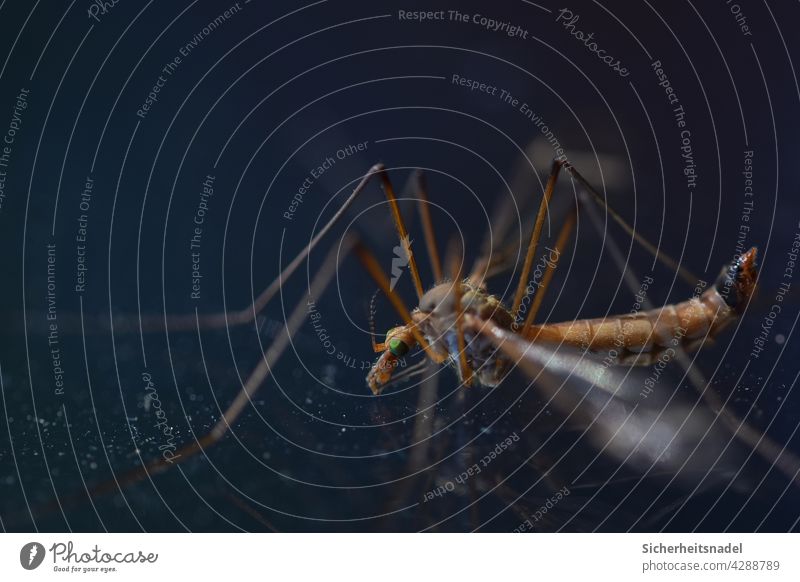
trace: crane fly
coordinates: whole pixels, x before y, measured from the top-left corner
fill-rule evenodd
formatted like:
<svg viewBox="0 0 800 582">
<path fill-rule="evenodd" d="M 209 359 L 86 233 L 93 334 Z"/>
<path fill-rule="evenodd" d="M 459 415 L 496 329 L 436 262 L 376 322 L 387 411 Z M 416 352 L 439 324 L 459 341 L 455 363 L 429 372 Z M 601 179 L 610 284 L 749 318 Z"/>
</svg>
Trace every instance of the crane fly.
<svg viewBox="0 0 800 582">
<path fill-rule="evenodd" d="M 468 386 L 475 382 L 487 387 L 497 387 L 513 363 L 500 347 L 498 339 L 512 333 L 531 345 L 571 346 L 597 352 L 618 348 L 618 363 L 653 364 L 663 351 L 678 343 L 683 349 L 701 340 L 714 338 L 743 312 L 756 288 L 756 247 L 752 248 L 723 268 L 715 283 L 701 294 L 686 301 L 632 314 L 535 325 L 534 321 L 551 280 L 561 254 L 575 223 L 575 212 L 570 212 L 560 232 L 555 250 L 555 260 L 549 263 L 531 309 L 520 327 L 517 322 L 539 240 L 548 205 L 560 170 L 565 162 L 555 161 L 531 236 L 526 257 L 511 307 L 506 307 L 499 298 L 487 292 L 486 274 L 489 263 L 483 259 L 478 261 L 469 277 L 463 278 L 451 267 L 451 281 L 443 279 L 440 267 L 433 270 L 439 276 L 434 286 L 423 294 L 417 266 L 409 245 L 405 251 L 418 294 L 419 305 L 410 313 L 395 295 L 376 261 L 362 245 L 355 247 L 359 258 L 404 319 L 404 324 L 390 329 L 382 343 L 373 343 L 373 350 L 382 353 L 366 378 L 368 386 L 376 396 L 390 383 L 399 359 L 419 345 L 436 364 L 448 362 L 454 366 L 462 383 Z M 409 239 L 390 185 L 385 179 L 385 187 L 402 243 Z M 437 251 L 429 216 L 423 214 L 427 247 L 432 254 Z M 441 261 L 434 253 L 431 264 L 440 265 Z M 584 181 L 577 171 L 568 166 L 573 175 Z M 676 264 L 667 257 L 668 264 Z"/>
<path fill-rule="evenodd" d="M 642 383 L 630 370 L 647 368 L 666 350 L 673 350 L 679 363 L 684 349 L 691 349 L 716 336 L 743 312 L 756 288 L 756 248 L 752 248 L 725 267 L 711 287 L 685 301 L 635 313 L 596 319 L 580 319 L 558 323 L 536 323 L 536 318 L 559 261 L 549 262 L 524 319 L 521 307 L 560 171 L 566 170 L 586 195 L 580 205 L 575 201 L 562 224 L 555 245 L 558 256 L 569 243 L 581 205 L 598 204 L 646 250 L 692 285 L 698 279 L 630 227 L 568 161 L 554 161 L 533 224 L 515 294 L 508 304 L 488 291 L 487 280 L 510 266 L 507 254 L 489 252 L 476 260 L 469 273 L 462 273 L 457 251 L 452 247 L 442 262 L 428 205 L 428 195 L 422 173 L 417 174 L 416 197 L 434 284 L 426 290 L 415 259 L 411 240 L 386 168 L 380 163 L 369 169 L 334 214 L 249 306 L 238 311 L 138 319 L 138 331 L 215 329 L 254 322 L 285 283 L 311 255 L 376 177 L 380 181 L 417 296 L 417 307 L 409 309 L 369 248 L 350 232 L 332 246 L 308 286 L 309 296 L 319 297 L 330 284 L 342 259 L 353 253 L 393 307 L 400 321 L 377 343 L 372 335 L 372 349 L 379 355 L 365 381 L 374 395 L 380 395 L 386 387 L 412 376 L 408 373 L 395 374 L 399 360 L 418 347 L 429 361 L 452 366 L 463 386 L 498 387 L 515 367 L 530 379 L 555 408 L 590 425 L 595 446 L 633 466 L 647 467 L 666 459 L 666 468 L 673 471 L 702 466 L 718 458 L 730 432 L 795 480 L 800 464 L 787 450 L 779 453 L 766 435 L 735 430 L 719 436 L 728 427 L 716 424 L 708 409 L 690 408 L 680 401 L 672 402 L 673 395 L 643 404 L 633 394 Z M 309 314 L 303 298 L 290 314 L 234 398 L 208 432 L 177 449 L 171 461 L 141 459 L 140 465 L 88 490 L 89 495 L 115 491 L 166 470 L 199 454 L 221 440 L 251 403 Z M 716 444 L 705 454 L 696 454 L 696 443 L 710 433 Z M 590 354 L 614 351 L 612 366 L 598 363 Z"/>
<path fill-rule="evenodd" d="M 748 429 L 707 390 L 701 376 L 687 361 L 684 353 L 711 341 L 743 313 L 756 289 L 756 247 L 751 248 L 723 267 L 713 284 L 685 301 L 617 316 L 537 324 L 535 320 L 562 253 L 575 226 L 578 207 L 574 204 L 561 227 L 555 246 L 555 259 L 549 262 L 526 317 L 522 318 L 521 306 L 559 172 L 565 168 L 584 191 L 583 201 L 596 202 L 653 256 L 697 288 L 706 285 L 630 227 L 568 162 L 555 160 L 533 226 L 516 291 L 509 306 L 487 290 L 487 280 L 496 266 L 493 257 L 479 257 L 467 278 L 461 274 L 456 254 L 451 250 L 447 277 L 442 271 L 431 221 L 425 210 L 424 180 L 419 181 L 417 199 L 436 284 L 424 291 L 411 247 L 404 248 L 419 304 L 411 311 L 396 294 L 375 258 L 363 244 L 354 244 L 357 256 L 399 314 L 403 323 L 390 329 L 381 343 L 373 342 L 373 350 L 380 354 L 367 376 L 367 385 L 375 396 L 394 383 L 399 360 L 418 346 L 433 363 L 453 366 L 463 387 L 476 384 L 490 388 L 500 385 L 511 369 L 518 366 L 547 398 L 549 404 L 586 427 L 598 449 L 648 473 L 654 466 L 703 481 L 710 465 L 732 475 L 743 457 L 743 451 L 730 444 L 736 437 L 779 468 L 792 480 L 797 479 L 800 462 L 784 449 L 779 453 L 767 436 Z M 709 406 L 699 407 L 667 390 L 645 403 L 638 389 L 644 384 L 641 374 L 632 373 L 632 367 L 647 369 L 666 355 L 687 367 L 687 374 Z M 386 173 L 381 176 L 401 243 L 410 239 Z M 602 352 L 614 354 L 601 363 L 591 357 Z M 713 410 L 724 420 L 717 424 Z"/>
</svg>

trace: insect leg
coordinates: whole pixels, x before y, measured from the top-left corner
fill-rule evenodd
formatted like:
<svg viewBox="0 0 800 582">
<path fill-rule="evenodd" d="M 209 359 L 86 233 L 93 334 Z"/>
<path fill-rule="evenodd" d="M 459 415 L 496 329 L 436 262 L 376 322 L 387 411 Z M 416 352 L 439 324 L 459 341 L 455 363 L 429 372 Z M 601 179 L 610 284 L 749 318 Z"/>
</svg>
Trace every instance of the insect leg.
<svg viewBox="0 0 800 582">
<path fill-rule="evenodd" d="M 173 465 L 184 461 L 218 442 L 230 428 L 269 375 L 271 370 L 288 346 L 292 337 L 306 319 L 308 311 L 305 299 L 301 299 L 289 317 L 280 333 L 269 347 L 254 370 L 246 380 L 239 393 L 210 432 L 177 450 L 170 461 L 159 458 L 130 471 L 113 480 L 100 484 L 89 491 L 91 496 L 106 493 L 135 483 L 167 469 Z M 348 236 L 343 241 L 341 247 L 345 252 L 334 246 L 315 275 L 309 288 L 309 294 L 316 297 L 322 294 L 332 279 L 338 266 L 338 258 L 346 255 L 353 244 L 353 237 Z M 199 334 L 200 328 L 198 320 L 196 328 Z"/>
<path fill-rule="evenodd" d="M 365 189 L 373 177 L 385 170 L 383 164 L 375 164 L 360 180 L 350 195 L 342 204 L 335 213 L 310 241 L 291 261 L 282 271 L 258 296 L 253 303 L 243 309 L 235 311 L 205 314 L 198 317 L 194 314 L 189 315 L 157 316 L 143 316 L 141 320 L 141 332 L 150 332 L 168 329 L 172 331 L 192 331 L 198 326 L 202 329 L 216 329 L 245 324 L 253 321 L 278 292 L 285 281 L 291 276 L 318 245 L 323 237 L 333 228 Z M 138 323 L 128 331 L 139 330 Z M 115 332 L 119 332 L 121 328 L 115 324 Z M 122 332 L 127 327 L 123 325 Z"/>
<path fill-rule="evenodd" d="M 496 248 L 502 254 L 506 248 L 510 249 L 509 256 L 514 262 L 508 261 L 508 266 L 502 272 L 508 271 L 516 265 L 523 235 L 532 227 L 535 217 L 531 216 L 524 221 L 519 221 L 520 211 L 528 217 L 528 209 L 535 201 L 528 195 L 524 193 L 531 189 L 532 182 L 537 182 L 540 189 L 544 190 L 545 184 L 536 170 L 532 160 L 537 157 L 532 141 L 526 149 L 522 157 L 515 166 L 508 182 L 503 181 L 507 195 L 502 196 L 492 210 L 489 226 L 482 241 L 479 254 L 471 271 L 470 281 L 484 280 L 491 278 L 488 274 L 484 277 L 478 276 L 486 270 L 486 265 L 495 261 L 491 258 L 496 254 Z"/>
<path fill-rule="evenodd" d="M 385 509 L 385 518 L 380 529 L 397 529 L 396 523 L 388 521 L 389 516 L 401 509 L 413 504 L 419 497 L 421 491 L 429 490 L 425 483 L 433 472 L 425 469 L 434 461 L 431 457 L 435 421 L 438 385 L 438 374 L 434 373 L 433 365 L 429 359 L 422 359 L 414 368 L 421 367 L 419 374 L 426 374 L 420 385 L 417 402 L 417 410 L 411 439 L 412 445 L 409 451 L 406 477 L 396 483 L 391 495 L 387 501 Z M 419 519 L 425 514 L 421 511 L 415 518 Z"/>
<path fill-rule="evenodd" d="M 609 206 L 605 200 L 592 186 L 572 165 L 568 164 L 566 167 L 567 171 L 580 183 L 591 199 L 601 206 L 623 230 L 631 236 L 646 250 L 655 258 L 663 264 L 680 275 L 689 285 L 694 286 L 699 279 L 687 269 L 681 265 L 666 253 L 654 245 L 638 232 L 621 217 L 614 209 Z"/>
<path fill-rule="evenodd" d="M 565 220 L 557 239 L 555 249 L 556 255 L 553 260 L 548 262 L 540 285 L 536 291 L 530 310 L 526 318 L 523 326 L 522 335 L 526 337 L 542 303 L 553 276 L 561 255 L 568 242 L 577 219 L 577 207 L 573 206 Z"/>
<path fill-rule="evenodd" d="M 469 365 L 467 359 L 463 320 L 464 314 L 462 308 L 462 287 L 461 282 L 462 278 L 460 253 L 456 251 L 456 245 L 452 244 L 448 255 L 448 267 L 451 274 L 453 286 L 453 294 L 455 318 L 455 329 L 457 340 L 457 345 L 459 356 L 459 367 L 461 379 L 465 386 L 472 386 L 473 371 Z"/>
<path fill-rule="evenodd" d="M 354 252 L 364 268 L 390 301 L 398 314 L 411 331 L 417 341 L 429 357 L 438 363 L 443 361 L 442 357 L 432 349 L 415 324 L 407 307 L 403 301 L 391 287 L 387 276 L 372 253 L 362 242 L 356 241 L 353 247 Z"/>
<path fill-rule="evenodd" d="M 375 304 L 377 296 L 380 290 L 376 290 L 371 297 L 368 321 L 369 325 L 372 348 L 375 353 L 379 353 L 386 350 L 386 346 L 384 342 L 376 342 L 375 339 L 376 335 L 374 317 L 376 308 Z"/>
<path fill-rule="evenodd" d="M 425 176 L 420 169 L 415 176 L 415 182 L 418 207 L 424 231 L 425 239 L 433 273 L 434 281 L 438 283 L 443 281 L 442 267 L 437 245 L 431 216 Z"/>
<path fill-rule="evenodd" d="M 537 248 L 545 218 L 547 214 L 550 200 L 552 196 L 557 179 L 561 169 L 565 162 L 555 159 L 552 164 L 550 173 L 536 219 L 529 243 L 523 267 L 513 302 L 511 312 L 516 316 L 518 310 L 527 286 L 527 279 L 531 270 L 534 257 Z"/>
<path fill-rule="evenodd" d="M 384 390 L 392 385 L 410 380 L 425 373 L 430 363 L 427 359 L 423 358 L 418 362 L 402 370 L 400 373 L 392 375 L 391 380 L 384 386 Z"/>
<path fill-rule="evenodd" d="M 418 298 L 421 298 L 424 292 L 417 265 L 412 252 L 410 239 L 401 214 L 395 193 L 387 172 L 384 168 L 380 168 L 379 172 L 384 192 L 390 206 L 396 230 L 405 253 L 408 259 L 409 269 L 411 272 Z"/>
<path fill-rule="evenodd" d="M 712 388 L 704 375 L 682 348 L 677 346 L 675 358 L 684 371 L 689 382 L 701 396 L 711 410 L 716 411 L 722 422 L 733 434 L 737 438 L 748 446 L 766 461 L 775 466 L 790 480 L 800 484 L 800 459 L 786 448 L 782 448 L 769 436 L 735 414 L 728 404 L 728 400 L 723 401 Z M 622 253 L 614 240 L 609 237 L 606 242 L 613 258 L 622 272 L 631 274 L 631 279 L 626 278 L 626 283 L 633 294 L 638 292 L 637 276 L 627 269 Z M 652 304 L 646 298 L 642 305 L 648 309 L 652 308 Z M 599 216 L 592 221 L 600 231 Z"/>
</svg>

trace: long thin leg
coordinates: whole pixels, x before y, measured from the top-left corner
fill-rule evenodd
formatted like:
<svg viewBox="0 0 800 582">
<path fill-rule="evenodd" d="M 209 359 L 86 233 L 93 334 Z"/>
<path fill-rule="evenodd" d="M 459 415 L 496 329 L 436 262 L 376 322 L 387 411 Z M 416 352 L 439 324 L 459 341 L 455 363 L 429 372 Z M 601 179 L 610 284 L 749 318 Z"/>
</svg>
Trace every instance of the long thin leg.
<svg viewBox="0 0 800 582">
<path fill-rule="evenodd" d="M 434 430 L 434 423 L 436 416 L 436 407 L 439 375 L 434 372 L 433 364 L 429 361 L 425 361 L 427 374 L 420 388 L 417 405 L 418 411 L 428 411 L 427 414 L 418 414 L 414 427 L 412 441 L 416 444 L 409 454 L 408 468 L 410 473 L 415 473 L 425 468 L 430 461 L 429 457 L 430 437 Z"/>
<path fill-rule="evenodd" d="M 540 308 L 564 249 L 568 242 L 577 219 L 577 207 L 573 206 L 565 220 L 557 239 L 555 248 L 556 254 L 552 261 L 548 262 L 540 285 L 536 291 L 530 310 L 525 320 L 522 331 L 522 336 L 527 337 L 531 326 Z"/>
<path fill-rule="evenodd" d="M 455 328 L 459 358 L 459 364 L 460 374 L 462 381 L 465 386 L 472 386 L 473 372 L 467 361 L 466 346 L 464 331 L 462 303 L 462 287 L 461 283 L 462 279 L 461 266 L 461 253 L 456 250 L 457 246 L 453 243 L 448 253 L 448 269 L 452 278 L 455 318 Z"/>
<path fill-rule="evenodd" d="M 433 350 L 423 336 L 414 323 L 407 307 L 403 301 L 391 287 L 390 282 L 387 276 L 380 266 L 374 255 L 358 240 L 354 245 L 353 249 L 357 257 L 366 271 L 377 284 L 392 304 L 398 314 L 406 325 L 410 326 L 411 331 L 414 335 L 415 339 L 431 358 L 438 362 L 441 360 Z"/>
<path fill-rule="evenodd" d="M 398 205 L 394 190 L 386 170 L 382 169 L 380 172 L 380 176 L 385 195 L 389 203 L 394 221 L 395 227 L 407 258 L 409 267 L 417 294 L 420 299 L 424 293 L 417 265 L 412 252 L 410 239 Z"/>
<path fill-rule="evenodd" d="M 533 206 L 531 197 L 526 194 L 517 194 L 526 192 L 531 189 L 534 181 L 538 181 L 543 190 L 544 185 L 539 178 L 538 172 L 532 172 L 533 166 L 532 160 L 536 157 L 532 141 L 526 148 L 524 155 L 515 166 L 508 182 L 504 181 L 508 186 L 508 195 L 502 196 L 497 205 L 492 209 L 489 227 L 483 238 L 477 260 L 470 273 L 481 273 L 477 262 L 494 254 L 496 248 L 513 244 L 515 248 L 514 252 L 515 256 L 520 243 L 519 236 L 529 231 L 528 227 L 513 233 L 521 210 L 526 216 L 528 206 Z M 533 221 L 531 216 L 531 227 Z"/>
<path fill-rule="evenodd" d="M 301 299 L 291 314 L 281 332 L 270 346 L 246 381 L 236 397 L 210 432 L 177 450 L 170 461 L 159 458 L 124 474 L 117 479 L 100 484 L 90 491 L 91 496 L 106 493 L 142 480 L 152 475 L 163 471 L 175 464 L 183 462 L 219 441 L 230 428 L 269 375 L 271 370 L 285 351 L 290 341 L 307 317 L 308 311 L 305 299 Z M 338 256 L 346 256 L 354 242 L 352 237 L 346 237 L 342 244 L 342 252 L 335 246 L 330 251 L 312 281 L 309 290 L 311 296 L 317 297 L 322 294 L 332 279 L 338 266 Z M 198 334 L 200 329 L 197 321 Z"/>
<path fill-rule="evenodd" d="M 718 416 L 735 437 L 750 447 L 766 461 L 775 466 L 790 480 L 799 482 L 800 459 L 785 448 L 783 449 L 770 437 L 745 420 L 739 418 L 729 405 L 728 400 L 723 401 L 711 387 L 704 375 L 682 348 L 678 346 L 675 357 L 693 388 L 699 393 L 710 409 L 715 411 Z M 613 239 L 608 238 L 606 243 L 617 266 L 622 272 L 628 272 L 621 250 Z M 638 293 L 638 278 L 631 272 L 632 277 L 626 283 L 631 293 Z M 589 212 L 593 225 L 601 232 L 602 226 L 600 218 Z M 643 303 L 644 308 L 651 309 L 653 304 L 645 297 Z"/>
<path fill-rule="evenodd" d="M 527 281 L 541 234 L 542 229 L 549 205 L 559 173 L 565 162 L 554 160 L 551 169 L 550 175 L 547 182 L 543 198 L 541 202 L 529 243 L 527 252 L 512 306 L 511 313 L 516 315 L 523 298 L 527 285 Z"/>
<path fill-rule="evenodd" d="M 423 227 L 428 253 L 430 258 L 434 281 L 438 283 L 443 281 L 442 267 L 430 213 L 430 209 L 425 177 L 421 170 L 416 173 L 416 192 L 419 211 Z"/>
<path fill-rule="evenodd" d="M 384 390 L 397 383 L 402 383 L 417 377 L 425 373 L 431 360 L 423 358 L 416 364 L 412 365 L 393 375 L 388 383 L 384 385 Z"/>
<path fill-rule="evenodd" d="M 228 492 L 227 497 L 244 512 L 248 514 L 249 516 L 274 533 L 280 533 L 278 529 L 267 519 L 247 503 L 247 502 L 236 495 Z"/>
<path fill-rule="evenodd" d="M 605 200 L 592 186 L 571 164 L 567 164 L 566 169 L 583 187 L 593 200 L 602 207 L 622 229 L 631 236 L 647 251 L 663 264 L 680 275 L 688 284 L 692 286 L 696 285 L 699 279 L 688 270 L 663 251 L 659 249 L 640 234 L 630 225 L 612 208 L 607 204 Z"/>
<path fill-rule="evenodd" d="M 375 338 L 377 334 L 376 334 L 374 318 L 376 309 L 375 304 L 378 294 L 381 290 L 376 290 L 373 294 L 370 301 L 369 316 L 368 320 L 370 332 L 370 336 L 373 352 L 377 353 L 385 350 L 385 344 L 382 342 L 376 342 Z"/>
<path fill-rule="evenodd" d="M 238 311 L 204 314 L 198 318 L 194 315 L 162 316 L 146 316 L 141 319 L 141 332 L 161 331 L 167 326 L 172 331 L 192 331 L 198 326 L 202 329 L 216 329 L 245 324 L 253 321 L 278 292 L 284 282 L 290 277 L 317 246 L 325 235 L 335 226 L 364 190 L 374 176 L 385 172 L 384 164 L 376 164 L 370 168 L 336 212 L 312 239 L 306 247 L 300 251 L 284 269 L 258 296 L 253 303 Z M 131 326 L 131 330 L 139 330 L 138 319 L 136 324 Z M 120 332 L 120 326 L 116 325 L 115 332 Z M 122 325 L 123 332 L 126 326 Z"/>
<path fill-rule="evenodd" d="M 419 363 L 425 368 L 421 372 L 426 374 L 420 385 L 417 402 L 417 411 L 412 434 L 412 446 L 409 452 L 406 471 L 407 476 L 395 485 L 386 505 L 385 513 L 387 517 L 399 509 L 411 505 L 415 500 L 412 496 L 418 497 L 420 491 L 425 491 L 423 483 L 428 477 L 425 470 L 431 463 L 430 452 L 433 439 L 434 427 L 437 415 L 436 409 L 439 374 L 434 373 L 435 368 L 432 362 L 426 358 Z"/>
</svg>

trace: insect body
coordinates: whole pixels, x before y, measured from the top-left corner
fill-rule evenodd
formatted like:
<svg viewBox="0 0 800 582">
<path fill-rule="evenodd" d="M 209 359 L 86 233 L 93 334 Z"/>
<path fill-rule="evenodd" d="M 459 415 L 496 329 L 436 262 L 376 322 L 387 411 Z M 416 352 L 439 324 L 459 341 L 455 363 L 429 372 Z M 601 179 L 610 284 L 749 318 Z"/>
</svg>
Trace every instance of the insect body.
<svg viewBox="0 0 800 582">
<path fill-rule="evenodd" d="M 454 366 L 464 386 L 474 382 L 489 387 L 497 386 L 515 364 L 532 378 L 540 371 L 576 375 L 604 391 L 605 397 L 575 388 L 551 393 L 554 404 L 559 405 L 557 394 L 568 398 L 559 404 L 567 414 L 579 405 L 597 434 L 622 439 L 624 446 L 609 446 L 624 460 L 633 454 L 627 445 L 639 443 L 636 451 L 650 463 L 661 457 L 663 446 L 657 435 L 671 434 L 686 423 L 681 410 L 666 416 L 645 406 L 634 407 L 620 395 L 630 382 L 612 370 L 600 370 L 600 364 L 553 352 L 561 344 L 601 351 L 621 344 L 627 350 L 619 363 L 631 363 L 629 356 L 637 356 L 637 364 L 648 363 L 642 353 L 655 354 L 669 337 L 680 337 L 683 346 L 695 339 L 713 337 L 742 312 L 755 288 L 755 248 L 747 252 L 724 271 L 711 289 L 688 301 L 639 314 L 550 324 L 532 323 L 558 261 L 550 263 L 524 322 L 518 321 L 519 309 L 558 172 L 566 163 L 554 163 L 534 226 L 514 300 L 510 307 L 486 290 L 486 279 L 499 269 L 494 257 L 480 256 L 467 277 L 453 267 L 445 279 L 437 253 L 433 228 L 423 203 L 420 208 L 427 247 L 436 284 L 425 293 L 387 172 L 382 165 L 373 166 L 326 224 L 249 306 L 240 312 L 170 317 L 158 323 L 178 329 L 219 329 L 220 325 L 250 323 L 280 291 L 282 285 L 303 263 L 348 210 L 374 176 L 382 181 L 418 297 L 417 307 L 409 311 L 370 251 L 354 235 L 345 235 L 339 248 L 330 249 L 310 284 L 309 292 L 314 298 L 322 294 L 335 275 L 341 257 L 353 252 L 393 305 L 403 323 L 387 332 L 384 343 L 373 343 L 374 351 L 382 353 L 366 377 L 369 387 L 376 396 L 392 381 L 399 359 L 418 346 L 434 362 Z M 184 444 L 173 456 L 179 464 L 221 441 L 249 405 L 309 313 L 303 298 L 289 315 L 284 326 L 242 385 L 240 391 L 208 432 Z M 89 489 L 91 496 L 119 489 L 170 468 L 172 463 L 156 457 Z M 745 441 L 771 461 L 775 446 L 765 434 Z M 785 452 L 778 466 L 785 475 L 798 475 L 800 461 Z M 566 220 L 555 247 L 563 250 L 575 220 Z M 681 268 L 653 248 L 649 249 L 658 259 L 680 272 Z M 694 424 L 698 438 L 707 432 L 705 417 Z M 672 466 L 678 470 L 686 456 L 672 456 Z M 420 178 L 417 199 L 424 202 L 427 196 Z M 683 442 L 673 445 L 688 455 L 692 448 Z M 575 170 L 567 166 L 575 179 L 591 189 Z M 752 431 L 736 431 L 748 438 Z M 554 384 L 545 382 L 544 389 L 549 391 Z M 742 427 L 741 420 L 730 424 Z"/>
<path fill-rule="evenodd" d="M 367 383 L 375 395 L 379 394 L 390 381 L 392 372 L 396 367 L 397 358 L 401 357 L 417 344 L 412 328 L 419 330 L 429 345 L 429 354 L 436 363 L 450 362 L 459 372 L 461 381 L 467 381 L 458 365 L 459 359 L 456 300 L 459 290 L 463 315 L 492 321 L 505 329 L 511 329 L 514 319 L 510 312 L 497 297 L 489 294 L 483 289 L 467 280 L 459 283 L 460 289 L 455 289 L 451 282 L 441 283 L 425 293 L 416 309 L 411 314 L 413 324 L 394 328 L 387 333 L 386 341 L 378 347 L 383 346 L 385 350 L 369 373 Z M 511 362 L 502 354 L 498 353 L 490 341 L 468 330 L 464 335 L 466 360 L 468 368 L 472 371 L 480 384 L 491 387 L 498 385 L 511 366 Z"/>
<path fill-rule="evenodd" d="M 596 351 L 618 350 L 618 364 L 650 365 L 655 362 L 663 350 L 678 343 L 689 349 L 699 340 L 712 339 L 740 314 L 755 290 L 755 269 L 756 249 L 752 248 L 724 269 L 712 287 L 689 300 L 640 313 L 531 326 L 522 336 L 532 343 L 561 344 Z M 376 346 L 385 350 L 369 373 L 367 383 L 375 395 L 379 394 L 390 381 L 398 360 L 417 345 L 413 328 L 419 330 L 429 345 L 432 359 L 438 363 L 450 363 L 458 370 L 461 382 L 467 380 L 458 365 L 459 359 L 458 333 L 456 304 L 459 290 L 450 282 L 438 284 L 423 295 L 418 307 L 411 313 L 412 324 L 391 329 L 384 344 Z M 480 384 L 489 387 L 498 385 L 512 365 L 511 361 L 480 333 L 480 327 L 488 321 L 508 331 L 514 331 L 514 315 L 500 300 L 469 280 L 460 283 L 461 308 L 465 322 L 464 348 L 466 363 Z"/>
<path fill-rule="evenodd" d="M 586 319 L 569 322 L 533 326 L 527 336 L 530 341 L 564 344 L 596 351 L 616 349 L 622 352 L 619 363 L 634 363 L 645 366 L 654 363 L 664 349 L 675 345 L 676 341 L 686 348 L 691 348 L 696 342 L 714 338 L 741 313 L 755 290 L 755 272 L 756 248 L 750 250 L 723 269 L 715 284 L 698 296 L 682 302 L 638 313 L 597 319 Z"/>
<path fill-rule="evenodd" d="M 577 347 L 592 351 L 614 350 L 618 353 L 617 364 L 651 365 L 664 349 L 679 345 L 690 349 L 696 342 L 712 338 L 741 313 L 755 290 L 755 272 L 756 249 L 752 248 L 723 269 L 713 286 L 698 296 L 683 302 L 644 312 L 603 318 L 534 325 L 533 321 L 557 265 L 557 259 L 549 263 L 531 309 L 522 325 L 516 320 L 550 200 L 561 168 L 566 166 L 573 176 L 604 206 L 602 199 L 576 170 L 564 162 L 555 161 L 537 215 L 512 307 L 508 309 L 498 298 L 486 292 L 486 276 L 493 257 L 481 257 L 469 277 L 463 280 L 453 263 L 450 282 L 443 281 L 441 267 L 433 271 L 439 283 L 424 293 L 405 227 L 390 182 L 382 175 L 384 190 L 392 208 L 396 229 L 404 247 L 419 299 L 418 307 L 409 312 L 374 259 L 365 249 L 357 252 L 365 267 L 392 302 L 406 324 L 389 330 L 384 343 L 372 345 L 376 352 L 383 352 L 368 374 L 367 383 L 373 394 L 379 394 L 391 380 L 399 358 L 419 344 L 435 363 L 450 363 L 458 370 L 460 380 L 468 386 L 474 377 L 483 386 L 496 387 L 511 367 L 511 363 L 481 331 L 487 324 L 513 333 L 532 345 L 544 343 Z M 662 262 L 680 271 L 681 267 L 642 238 L 615 213 L 606 207 L 613 217 Z M 421 211 L 428 250 L 434 265 L 440 265 L 429 215 Z M 574 210 L 564 223 L 556 243 L 557 257 L 566 244 L 575 222 Z M 421 179 L 418 187 L 419 201 L 427 201 Z M 683 270 L 683 278 L 693 279 Z"/>
<path fill-rule="evenodd" d="M 729 450 L 731 428 L 735 437 L 771 463 L 778 463 L 775 444 L 768 437 L 746 425 L 706 390 L 707 383 L 680 350 L 694 348 L 714 338 L 744 311 L 756 287 L 756 248 L 752 248 L 724 268 L 712 287 L 687 300 L 638 313 L 555 323 L 533 323 L 558 261 L 549 262 L 523 323 L 520 309 L 548 205 L 559 170 L 564 165 L 589 196 L 604 206 L 609 215 L 658 260 L 675 271 L 685 280 L 702 289 L 705 285 L 641 236 L 612 211 L 573 167 L 555 162 L 535 222 L 514 299 L 510 307 L 486 291 L 486 280 L 497 268 L 492 257 L 479 257 L 467 278 L 453 268 L 459 261 L 453 257 L 448 283 L 439 272 L 434 287 L 424 293 L 410 247 L 408 264 L 417 288 L 418 306 L 409 312 L 374 258 L 363 248 L 355 247 L 358 257 L 405 323 L 390 330 L 384 343 L 372 345 L 376 352 L 383 352 L 367 375 L 367 384 L 376 396 L 394 381 L 405 380 L 409 373 L 392 375 L 400 358 L 418 345 L 432 362 L 454 366 L 463 385 L 468 386 L 474 381 L 488 387 L 497 386 L 515 365 L 535 384 L 542 397 L 576 427 L 587 432 L 597 448 L 628 466 L 647 472 L 657 465 L 692 484 L 692 475 L 706 475 L 709 466 L 736 468 L 741 451 Z M 670 389 L 654 396 L 641 390 L 653 380 L 629 367 L 653 365 L 665 351 L 671 351 L 690 381 L 709 405 L 706 409 Z M 386 175 L 381 175 L 401 240 L 408 238 Z M 575 206 L 559 232 L 554 256 L 560 256 L 575 222 Z M 800 460 L 791 455 L 781 463 L 781 471 L 793 480 L 800 471 Z M 440 262 L 433 254 L 432 228 L 423 215 L 427 246 L 432 265 Z M 601 362 L 585 355 L 584 351 L 615 353 Z M 723 426 L 715 425 L 715 414 L 723 416 Z"/>
</svg>

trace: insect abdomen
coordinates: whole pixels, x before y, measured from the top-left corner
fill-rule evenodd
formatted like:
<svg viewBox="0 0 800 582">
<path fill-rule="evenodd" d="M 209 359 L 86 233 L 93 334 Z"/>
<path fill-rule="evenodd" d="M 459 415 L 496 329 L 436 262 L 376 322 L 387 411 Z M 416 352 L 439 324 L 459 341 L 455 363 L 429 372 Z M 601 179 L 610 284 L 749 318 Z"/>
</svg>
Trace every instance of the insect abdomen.
<svg viewBox="0 0 800 582">
<path fill-rule="evenodd" d="M 754 247 L 724 269 L 714 285 L 699 296 L 686 301 L 639 313 L 536 326 L 531 327 L 529 336 L 530 340 L 552 343 L 561 343 L 595 351 L 608 350 L 626 350 L 635 354 L 644 352 L 657 351 L 661 348 L 684 346 L 700 338 L 716 336 L 720 330 L 737 317 L 749 300 L 755 289 L 755 261 L 756 251 Z"/>
</svg>

